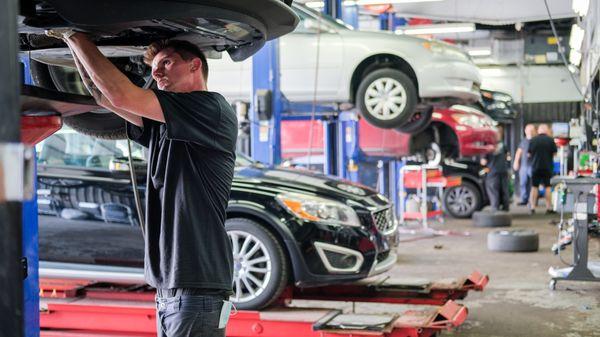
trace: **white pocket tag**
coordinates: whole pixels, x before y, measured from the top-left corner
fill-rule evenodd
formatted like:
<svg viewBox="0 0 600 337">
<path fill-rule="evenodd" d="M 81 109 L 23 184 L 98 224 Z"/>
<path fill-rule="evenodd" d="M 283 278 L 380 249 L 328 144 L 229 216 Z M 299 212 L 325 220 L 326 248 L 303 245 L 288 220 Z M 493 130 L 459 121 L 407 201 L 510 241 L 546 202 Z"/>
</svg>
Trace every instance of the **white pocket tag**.
<svg viewBox="0 0 600 337">
<path fill-rule="evenodd" d="M 230 301 L 224 301 L 220 314 L 218 329 L 222 329 L 225 328 L 228 322 L 232 306 L 232 302 Z"/>
</svg>

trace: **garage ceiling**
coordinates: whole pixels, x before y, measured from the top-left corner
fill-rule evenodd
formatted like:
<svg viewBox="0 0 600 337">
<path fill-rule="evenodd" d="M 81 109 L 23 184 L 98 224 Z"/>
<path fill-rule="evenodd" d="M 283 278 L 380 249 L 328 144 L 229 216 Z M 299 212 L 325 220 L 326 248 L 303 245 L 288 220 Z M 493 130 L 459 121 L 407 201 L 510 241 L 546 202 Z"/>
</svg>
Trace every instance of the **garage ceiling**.
<svg viewBox="0 0 600 337">
<path fill-rule="evenodd" d="M 394 8 L 400 16 L 429 18 L 439 20 L 462 21 L 474 22 L 495 25 L 512 24 L 518 22 L 523 22 L 547 20 L 548 16 L 543 0 L 443 0 L 441 1 L 394 4 Z M 552 15 L 554 19 L 574 17 L 576 16 L 571 7 L 573 1 L 567 0 L 547 0 Z"/>
</svg>

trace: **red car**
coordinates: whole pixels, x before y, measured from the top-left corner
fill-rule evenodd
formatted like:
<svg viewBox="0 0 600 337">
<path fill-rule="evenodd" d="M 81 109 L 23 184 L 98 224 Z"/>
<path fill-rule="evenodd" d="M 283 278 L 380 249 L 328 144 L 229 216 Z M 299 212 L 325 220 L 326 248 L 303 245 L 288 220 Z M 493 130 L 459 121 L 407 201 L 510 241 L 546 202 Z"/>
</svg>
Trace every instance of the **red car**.
<svg viewBox="0 0 600 337">
<path fill-rule="evenodd" d="M 431 121 L 425 129 L 413 135 L 394 130 L 378 128 L 361 119 L 359 123 L 358 145 L 361 151 L 370 156 L 404 157 L 408 156 L 425 157 L 429 162 L 439 163 L 443 157 L 458 158 L 472 157 L 488 153 L 493 150 L 497 140 L 496 122 L 477 109 L 460 105 L 456 105 L 446 109 L 438 109 L 433 111 Z M 324 150 L 323 133 L 323 126 L 320 121 L 312 121 L 312 143 L 310 139 L 311 121 L 283 121 L 281 137 L 282 157 L 288 159 L 303 157 L 309 155 L 309 147 L 311 156 L 321 156 Z"/>
</svg>

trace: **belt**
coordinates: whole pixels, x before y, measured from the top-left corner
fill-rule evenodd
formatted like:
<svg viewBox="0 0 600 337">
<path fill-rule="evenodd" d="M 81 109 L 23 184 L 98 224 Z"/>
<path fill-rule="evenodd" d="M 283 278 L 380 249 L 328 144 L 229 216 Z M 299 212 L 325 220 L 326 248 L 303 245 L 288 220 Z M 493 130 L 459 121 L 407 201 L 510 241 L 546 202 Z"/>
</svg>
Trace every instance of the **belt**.
<svg viewBox="0 0 600 337">
<path fill-rule="evenodd" d="M 185 295 L 192 296 L 221 296 L 225 299 L 227 297 L 226 292 L 227 291 L 215 289 L 195 288 L 176 288 L 166 289 L 156 288 L 157 296 L 163 298 L 167 298 Z"/>
</svg>

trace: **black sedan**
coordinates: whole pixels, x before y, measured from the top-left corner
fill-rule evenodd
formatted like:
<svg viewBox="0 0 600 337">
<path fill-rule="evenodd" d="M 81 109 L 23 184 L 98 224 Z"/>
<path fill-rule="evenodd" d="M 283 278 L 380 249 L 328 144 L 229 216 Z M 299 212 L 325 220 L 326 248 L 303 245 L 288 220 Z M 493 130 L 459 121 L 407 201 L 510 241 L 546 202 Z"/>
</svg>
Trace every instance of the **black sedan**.
<svg viewBox="0 0 600 337">
<path fill-rule="evenodd" d="M 227 215 L 226 227 L 233 244 L 235 266 L 233 299 L 239 309 L 261 308 L 273 302 L 288 284 L 293 284 L 298 287 L 310 287 L 355 281 L 390 270 L 396 263 L 397 224 L 390 202 L 383 196 L 368 188 L 321 174 L 297 169 L 269 169 L 239 154 Z M 125 140 L 104 140 L 85 136 L 68 129 L 63 129 L 38 145 L 38 200 L 40 216 L 40 260 L 56 262 L 137 267 L 141 266 L 143 258 L 143 242 L 139 228 L 127 163 L 124 158 L 128 150 Z M 134 145 L 131 155 L 136 158 L 137 179 L 143 196 L 145 173 L 144 150 Z"/>
</svg>

